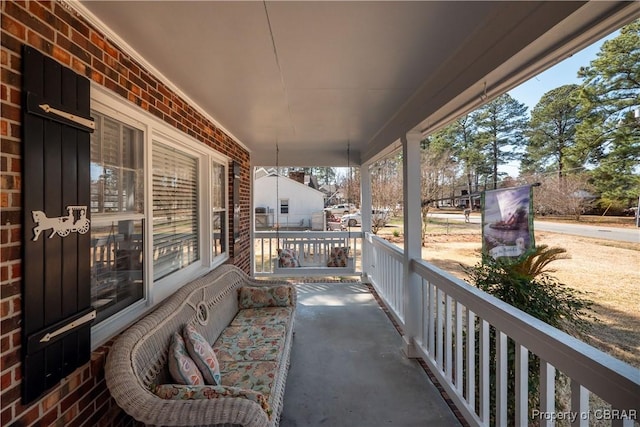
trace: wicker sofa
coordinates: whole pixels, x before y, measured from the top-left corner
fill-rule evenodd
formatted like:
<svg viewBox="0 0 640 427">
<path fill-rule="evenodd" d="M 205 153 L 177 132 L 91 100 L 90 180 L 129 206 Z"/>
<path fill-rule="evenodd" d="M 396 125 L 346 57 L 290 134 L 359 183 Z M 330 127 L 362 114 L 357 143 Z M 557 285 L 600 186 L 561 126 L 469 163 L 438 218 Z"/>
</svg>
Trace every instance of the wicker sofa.
<svg viewBox="0 0 640 427">
<path fill-rule="evenodd" d="M 296 298 L 295 287 L 287 285 L 291 291 L 287 302 L 272 308 L 269 302 L 248 309 L 239 296 L 247 289 L 282 289 L 286 282 L 269 282 L 252 280 L 238 268 L 225 265 L 186 285 L 166 300 L 156 309 L 121 334 L 110 349 L 105 369 L 106 383 L 117 404 L 136 420 L 148 425 L 189 426 L 277 426 L 279 422 L 292 342 Z M 213 347 L 219 364 L 221 385 L 176 385 L 168 367 L 169 348 L 173 335 L 188 324 L 193 326 Z"/>
</svg>

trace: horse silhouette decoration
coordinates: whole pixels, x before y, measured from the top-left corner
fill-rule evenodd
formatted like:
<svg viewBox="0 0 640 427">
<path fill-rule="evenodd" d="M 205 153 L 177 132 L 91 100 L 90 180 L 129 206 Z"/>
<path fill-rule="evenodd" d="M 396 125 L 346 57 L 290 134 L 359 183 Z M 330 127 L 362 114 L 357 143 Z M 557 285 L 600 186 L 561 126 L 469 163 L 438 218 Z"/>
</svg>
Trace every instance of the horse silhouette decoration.
<svg viewBox="0 0 640 427">
<path fill-rule="evenodd" d="M 43 211 L 32 211 L 33 221 L 37 224 L 33 229 L 34 234 L 33 241 L 37 240 L 43 231 L 51 229 L 51 234 L 47 237 L 52 238 L 56 233 L 61 237 L 66 237 L 72 232 L 77 232 L 84 235 L 89 229 L 90 225 L 90 221 L 86 216 L 87 210 L 87 206 L 67 206 L 67 216 L 49 218 Z"/>
</svg>

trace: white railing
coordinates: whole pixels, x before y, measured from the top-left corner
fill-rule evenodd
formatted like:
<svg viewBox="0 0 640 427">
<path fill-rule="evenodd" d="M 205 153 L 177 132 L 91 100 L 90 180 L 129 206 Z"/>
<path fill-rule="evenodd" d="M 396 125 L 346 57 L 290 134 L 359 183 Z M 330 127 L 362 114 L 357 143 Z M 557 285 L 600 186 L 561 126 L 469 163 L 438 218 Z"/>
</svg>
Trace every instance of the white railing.
<svg viewBox="0 0 640 427">
<path fill-rule="evenodd" d="M 254 231 L 254 255 L 254 276 L 330 276 L 361 275 L 362 237 L 362 232 L 336 231 Z M 284 248 L 294 249 L 300 263 L 301 267 L 295 268 L 281 268 L 277 265 L 278 249 Z M 328 267 L 331 251 L 335 248 L 348 248 L 348 261 L 346 267 Z"/>
<path fill-rule="evenodd" d="M 487 294 L 459 279 L 421 260 L 412 260 L 411 273 L 420 276 L 421 311 L 418 337 L 414 337 L 416 349 L 467 421 L 472 425 L 484 426 L 531 425 L 553 426 L 557 421 L 576 426 L 603 425 L 632 426 L 640 416 L 640 370 L 629 365 Z M 397 305 L 402 303 L 402 270 L 394 265 L 399 259 L 398 248 L 380 239 L 367 237 L 364 242 L 365 271 L 372 279 L 376 290 L 393 311 L 404 313 Z M 536 363 L 532 355 L 539 357 L 538 407 L 529 408 L 529 362 Z M 390 262 L 399 273 L 390 274 L 382 273 Z M 515 371 L 515 379 L 510 386 L 508 372 Z M 404 331 L 409 328 L 401 321 Z M 512 412 L 508 411 L 510 401 Z"/>
<path fill-rule="evenodd" d="M 363 246 L 363 273 L 366 274 L 368 279 L 380 297 L 381 297 L 396 319 L 400 324 L 404 324 L 404 296 L 403 275 L 403 250 L 394 245 L 390 244 L 380 237 L 367 233 L 365 237 L 365 243 Z"/>
</svg>

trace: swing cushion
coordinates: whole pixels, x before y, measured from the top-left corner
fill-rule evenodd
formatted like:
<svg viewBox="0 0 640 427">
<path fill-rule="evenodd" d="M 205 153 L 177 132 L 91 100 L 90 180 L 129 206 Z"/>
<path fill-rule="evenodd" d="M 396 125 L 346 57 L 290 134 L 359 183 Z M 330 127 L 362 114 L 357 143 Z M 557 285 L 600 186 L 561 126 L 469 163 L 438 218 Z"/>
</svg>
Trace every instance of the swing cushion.
<svg viewBox="0 0 640 427">
<path fill-rule="evenodd" d="M 264 286 L 243 286 L 238 291 L 238 303 L 240 309 L 246 309 L 270 307 L 288 307 L 292 306 L 292 292 L 296 292 L 291 285 L 281 285 L 268 287 Z"/>
<path fill-rule="evenodd" d="M 300 267 L 300 263 L 298 259 L 295 251 L 291 249 L 278 249 L 278 267 L 288 268 L 295 267 Z"/>
<path fill-rule="evenodd" d="M 331 249 L 327 266 L 330 267 L 347 267 L 349 247 L 335 247 Z"/>
</svg>

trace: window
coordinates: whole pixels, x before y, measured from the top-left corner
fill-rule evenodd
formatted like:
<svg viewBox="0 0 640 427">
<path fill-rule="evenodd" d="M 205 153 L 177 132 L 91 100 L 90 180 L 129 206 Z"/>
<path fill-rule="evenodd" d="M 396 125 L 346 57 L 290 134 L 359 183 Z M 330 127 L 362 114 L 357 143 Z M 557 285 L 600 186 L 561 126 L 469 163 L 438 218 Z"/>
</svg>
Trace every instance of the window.
<svg viewBox="0 0 640 427">
<path fill-rule="evenodd" d="M 92 303 L 97 311 L 97 320 L 92 329 L 92 346 L 100 345 L 185 284 L 228 260 L 228 159 L 200 142 L 137 109 L 95 84 L 92 88 L 92 113 L 97 127 L 91 137 L 91 277 Z"/>
<path fill-rule="evenodd" d="M 96 309 L 98 322 L 143 298 L 144 293 L 143 280 L 144 191 L 143 160 L 143 135 L 142 131 L 94 111 L 92 114 L 95 120 L 96 128 L 91 137 L 91 209 L 91 292 L 92 304 Z"/>
<path fill-rule="evenodd" d="M 159 143 L 154 143 L 153 148 L 153 246 L 154 280 L 160 279 L 195 262 L 199 259 L 198 189 L 198 170 L 197 159 L 172 148 Z"/>
<path fill-rule="evenodd" d="M 288 214 L 289 212 L 289 199 L 281 199 L 280 202 L 280 213 L 283 214 Z"/>
</svg>

